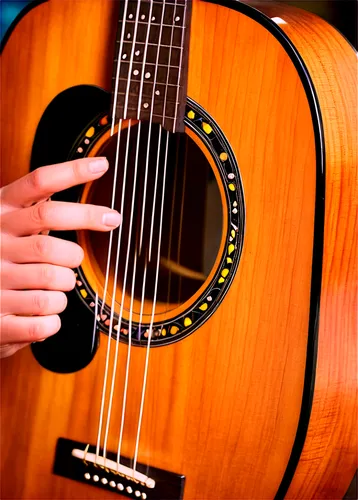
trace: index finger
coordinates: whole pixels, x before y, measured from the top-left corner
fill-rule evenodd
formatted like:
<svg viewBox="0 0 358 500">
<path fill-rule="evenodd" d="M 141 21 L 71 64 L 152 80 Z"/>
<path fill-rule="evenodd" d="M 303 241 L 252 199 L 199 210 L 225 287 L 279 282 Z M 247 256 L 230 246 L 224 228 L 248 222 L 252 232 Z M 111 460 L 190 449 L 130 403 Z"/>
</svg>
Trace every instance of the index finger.
<svg viewBox="0 0 358 500">
<path fill-rule="evenodd" d="M 70 187 L 92 181 L 102 176 L 108 169 L 108 162 L 106 158 L 101 157 L 95 158 L 86 158 L 48 166 L 41 167 L 10 184 L 2 188 L 1 197 L 5 203 L 21 207 L 26 207 L 31 205 L 36 202 L 47 199 L 55 193 L 66 189 Z"/>
</svg>

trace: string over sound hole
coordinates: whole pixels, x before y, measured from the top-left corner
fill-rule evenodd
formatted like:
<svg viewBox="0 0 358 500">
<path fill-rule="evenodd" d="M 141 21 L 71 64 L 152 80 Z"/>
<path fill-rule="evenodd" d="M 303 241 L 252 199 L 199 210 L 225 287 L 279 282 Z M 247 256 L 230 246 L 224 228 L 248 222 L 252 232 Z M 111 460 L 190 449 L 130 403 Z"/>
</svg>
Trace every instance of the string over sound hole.
<svg viewBox="0 0 358 500">
<path fill-rule="evenodd" d="M 133 289 L 133 304 L 132 311 L 136 320 L 142 311 L 142 323 L 149 323 L 154 299 L 158 251 L 159 255 L 159 271 L 155 313 L 171 313 L 191 298 L 205 282 L 215 264 L 222 236 L 223 211 L 220 191 L 212 168 L 203 151 L 188 134 L 170 134 L 167 145 L 167 132 L 154 124 L 126 122 L 120 133 L 115 209 L 121 211 L 123 182 L 124 186 L 123 221 L 121 231 L 116 231 L 113 235 L 107 301 L 110 306 L 114 283 L 117 246 L 120 245 L 117 283 L 115 287 L 116 299 L 121 304 L 124 290 L 124 316 L 129 317 L 131 293 Z M 110 163 L 110 172 L 91 187 L 87 199 L 91 203 L 110 205 L 112 196 L 118 133 L 108 140 L 97 154 L 106 156 Z M 98 280 L 104 284 L 107 263 L 108 235 L 101 233 L 88 233 L 86 237 L 87 254 Z M 164 197 L 161 244 L 160 239 L 160 221 L 162 193 Z M 163 178 L 166 163 L 166 181 L 163 187 Z"/>
</svg>

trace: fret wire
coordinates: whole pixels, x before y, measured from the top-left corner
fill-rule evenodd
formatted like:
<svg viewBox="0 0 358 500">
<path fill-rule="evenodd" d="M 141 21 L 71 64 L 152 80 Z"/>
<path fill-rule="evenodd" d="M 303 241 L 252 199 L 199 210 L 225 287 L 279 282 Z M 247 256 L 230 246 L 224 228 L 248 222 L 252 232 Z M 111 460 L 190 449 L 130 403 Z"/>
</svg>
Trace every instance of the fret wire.
<svg viewBox="0 0 358 500">
<path fill-rule="evenodd" d="M 179 69 L 179 66 L 170 65 L 170 66 L 166 64 L 157 64 L 157 66 L 161 66 L 162 67 Z M 146 61 L 145 66 L 149 65 L 154 66 L 156 66 L 156 64 L 154 63 L 147 62 Z M 134 64 L 138 64 L 143 65 L 143 61 L 134 61 Z M 127 64 L 129 64 L 129 62 L 130 61 L 121 59 L 122 63 Z M 118 60 L 116 59 L 113 61 L 117 62 Z"/>
<path fill-rule="evenodd" d="M 176 5 L 180 7 L 184 7 L 185 3 L 183 0 L 183 3 L 176 3 L 176 4 L 171 2 L 165 1 L 165 4 L 160 0 L 152 0 L 152 3 L 159 4 L 163 6 L 163 5 Z M 129 4 L 130 3 L 136 4 L 137 2 L 133 0 L 129 0 Z M 147 2 L 143 1 L 143 4 L 149 4 L 149 2 Z"/>
<path fill-rule="evenodd" d="M 170 86 L 177 87 L 181 87 L 183 86 L 179 84 L 172 84 L 168 83 L 167 85 Z M 131 82 L 140 83 L 140 80 L 136 80 L 132 78 L 131 77 Z M 121 77 L 120 76 L 119 80 L 127 81 L 128 79 L 129 78 Z M 166 85 L 166 83 L 164 83 L 156 82 L 156 85 L 154 86 L 161 85 Z M 143 82 L 147 84 L 152 84 L 151 80 L 146 82 Z M 112 80 L 116 78 L 114 77 L 112 77 Z M 120 92 L 118 92 L 116 93 L 120 94 Z"/>
<path fill-rule="evenodd" d="M 181 3 L 177 3 L 167 2 L 166 0 L 165 4 L 161 1 L 157 0 L 153 0 L 153 3 L 155 3 L 163 5 L 171 5 L 175 6 L 175 5 L 179 6 L 184 7 L 185 3 L 186 2 Z"/>
<path fill-rule="evenodd" d="M 162 118 L 169 119 L 174 121 L 174 117 L 165 115 L 163 117 L 163 114 L 152 113 L 152 116 L 154 116 Z M 135 107 L 129 107 L 129 105 L 127 109 L 130 111 L 137 111 L 137 108 Z M 148 110 L 141 110 L 141 113 L 146 113 L 150 114 L 150 111 Z"/>
<path fill-rule="evenodd" d="M 177 49 L 179 49 L 181 52 L 183 49 L 183 47 L 177 46 L 172 46 L 172 48 Z M 158 47 L 158 43 L 151 43 L 149 41 L 147 45 L 149 45 Z M 140 44 L 145 45 L 145 42 L 135 41 L 135 45 Z M 165 45 L 161 44 L 160 47 L 168 48 L 170 47 L 169 45 Z M 132 43 L 132 40 L 128 40 L 130 41 L 124 41 L 124 43 Z M 119 41 L 121 40 L 116 40 L 117 43 L 121 42 Z"/>
<path fill-rule="evenodd" d="M 180 102 L 169 100 L 167 100 L 168 103 L 173 104 L 180 104 Z M 164 104 L 164 102 L 162 99 L 161 101 L 159 101 L 155 104 Z M 137 97 L 137 95 L 133 93 L 131 93 L 127 95 L 129 95 L 135 97 Z M 126 95 L 126 93 L 120 92 L 118 92 L 118 95 Z M 118 103 L 117 106 L 118 107 L 123 107 L 123 104 Z M 133 110 L 138 108 L 134 108 L 128 107 L 128 109 L 132 109 Z M 147 111 L 146 109 L 145 111 Z"/>
<path fill-rule="evenodd" d="M 166 27 L 173 28 L 186 29 L 186 26 L 172 25 L 168 24 L 164 24 L 161 26 Z M 129 20 L 125 20 L 125 24 L 129 23 L 127 24 L 135 23 L 135 21 Z M 138 21 L 138 24 L 148 24 L 148 22 L 142 21 Z M 151 26 L 160 26 L 160 24 L 158 23 L 151 23 Z M 123 20 L 119 20 L 119 23 L 123 22 Z"/>
</svg>

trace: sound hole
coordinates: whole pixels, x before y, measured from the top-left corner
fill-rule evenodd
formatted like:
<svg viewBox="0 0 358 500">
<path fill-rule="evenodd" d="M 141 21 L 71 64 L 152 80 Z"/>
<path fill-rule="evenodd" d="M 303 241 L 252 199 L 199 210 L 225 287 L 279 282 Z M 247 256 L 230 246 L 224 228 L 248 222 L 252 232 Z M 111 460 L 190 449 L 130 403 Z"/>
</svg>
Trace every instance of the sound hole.
<svg viewBox="0 0 358 500">
<path fill-rule="evenodd" d="M 116 301 L 121 304 L 122 289 L 125 289 L 124 311 L 127 318 L 131 303 L 131 294 L 133 289 L 132 309 L 137 319 L 142 315 L 142 322 L 149 322 L 155 293 L 156 272 L 159 252 L 159 269 L 155 313 L 168 313 L 190 299 L 206 281 L 215 264 L 222 238 L 223 224 L 223 212 L 221 195 L 215 175 L 203 151 L 188 134 L 170 134 L 167 148 L 167 132 L 153 124 L 149 137 L 149 125 L 143 122 L 140 127 L 136 124 L 122 129 L 120 134 L 118 167 L 115 203 L 115 208 L 121 212 L 122 190 L 125 181 L 124 205 L 116 289 Z M 107 206 L 111 205 L 118 135 L 114 134 L 95 155 L 107 157 L 111 166 L 109 172 L 90 187 L 86 202 Z M 90 260 L 90 265 L 83 268 L 92 268 L 97 282 L 104 286 L 109 239 L 109 234 L 88 232 L 85 236 L 86 260 Z M 117 249 L 120 232 L 116 230 L 113 234 L 108 292 L 106 302 L 110 305 L 113 289 Z M 161 243 L 159 249 L 162 192 L 164 196 Z M 166 162 L 166 181 L 163 189 L 164 167 Z M 125 177 L 126 157 L 127 161 L 127 172 Z M 117 303 L 116 312 L 120 309 Z M 148 140 L 150 145 L 147 152 Z"/>
</svg>

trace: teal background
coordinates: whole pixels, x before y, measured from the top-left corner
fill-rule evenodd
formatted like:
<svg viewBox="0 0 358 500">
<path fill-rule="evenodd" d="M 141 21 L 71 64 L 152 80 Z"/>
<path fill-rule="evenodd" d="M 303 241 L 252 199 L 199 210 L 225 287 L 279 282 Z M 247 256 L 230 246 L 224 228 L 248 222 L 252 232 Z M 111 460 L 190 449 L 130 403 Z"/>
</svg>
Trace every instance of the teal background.
<svg viewBox="0 0 358 500">
<path fill-rule="evenodd" d="M 32 0 L 24 0 L 20 1 L 16 0 L 0 0 L 0 12 L 1 16 L 0 31 L 0 41 L 2 40 L 7 30 L 13 21 L 17 16 L 23 9 L 25 7 L 30 4 Z"/>
</svg>

